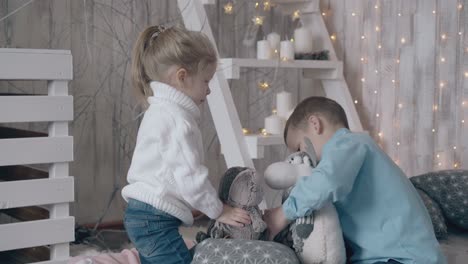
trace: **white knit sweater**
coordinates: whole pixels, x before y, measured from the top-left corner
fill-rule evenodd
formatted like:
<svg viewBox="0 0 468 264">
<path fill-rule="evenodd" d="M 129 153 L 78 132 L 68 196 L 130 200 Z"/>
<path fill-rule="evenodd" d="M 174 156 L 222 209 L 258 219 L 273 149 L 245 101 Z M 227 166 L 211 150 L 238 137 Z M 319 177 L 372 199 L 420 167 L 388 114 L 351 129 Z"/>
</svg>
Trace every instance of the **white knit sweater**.
<svg viewBox="0 0 468 264">
<path fill-rule="evenodd" d="M 166 84 L 158 82 L 151 82 L 151 87 L 155 96 L 147 98 L 150 105 L 146 111 L 138 132 L 137 141 L 127 179 L 129 184 L 123 188 L 122 195 L 126 201 L 130 198 L 146 203 L 179 219 L 186 225 L 193 225 L 193 219 L 190 209 L 197 209 L 204 213 L 210 218 L 215 219 L 221 214 L 223 206 L 208 178 L 208 169 L 203 165 L 204 159 L 204 153 L 201 134 L 198 124 L 200 117 L 200 110 L 190 97 Z"/>
</svg>

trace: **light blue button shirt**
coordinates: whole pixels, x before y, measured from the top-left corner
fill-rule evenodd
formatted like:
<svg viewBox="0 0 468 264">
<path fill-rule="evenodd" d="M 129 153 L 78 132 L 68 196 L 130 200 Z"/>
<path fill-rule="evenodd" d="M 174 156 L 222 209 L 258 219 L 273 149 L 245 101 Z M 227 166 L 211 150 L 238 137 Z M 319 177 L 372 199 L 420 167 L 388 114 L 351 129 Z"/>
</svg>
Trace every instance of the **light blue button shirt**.
<svg viewBox="0 0 468 264">
<path fill-rule="evenodd" d="M 338 130 L 328 142 L 324 145 L 321 160 L 310 176 L 302 177 L 293 189 L 289 197 L 283 204 L 283 209 L 288 219 L 292 220 L 310 214 L 313 210 L 320 209 L 327 201 L 333 201 L 339 215 L 344 237 L 348 246 L 352 250 L 351 262 L 364 264 L 393 259 L 402 263 L 433 264 L 442 264 L 446 262 L 434 233 L 430 218 L 424 204 L 412 184 L 402 171 L 378 146 L 366 133 L 352 133 L 347 129 L 343 128 Z"/>
</svg>

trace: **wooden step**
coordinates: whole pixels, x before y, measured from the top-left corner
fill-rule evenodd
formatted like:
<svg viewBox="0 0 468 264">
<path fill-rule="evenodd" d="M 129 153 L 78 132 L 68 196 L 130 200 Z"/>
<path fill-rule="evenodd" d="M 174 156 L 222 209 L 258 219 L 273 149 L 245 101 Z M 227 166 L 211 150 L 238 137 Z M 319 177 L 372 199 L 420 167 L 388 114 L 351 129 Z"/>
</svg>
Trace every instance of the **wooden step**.
<svg viewBox="0 0 468 264">
<path fill-rule="evenodd" d="M 220 70 L 222 70 L 227 79 L 240 79 L 240 68 L 271 68 L 294 69 L 302 69 L 305 78 L 316 79 L 321 79 L 325 80 L 329 79 L 334 80 L 343 78 L 343 63 L 340 61 L 312 60 L 303 60 L 281 61 L 278 59 L 264 59 L 242 58 L 224 58 L 220 60 Z"/>
</svg>

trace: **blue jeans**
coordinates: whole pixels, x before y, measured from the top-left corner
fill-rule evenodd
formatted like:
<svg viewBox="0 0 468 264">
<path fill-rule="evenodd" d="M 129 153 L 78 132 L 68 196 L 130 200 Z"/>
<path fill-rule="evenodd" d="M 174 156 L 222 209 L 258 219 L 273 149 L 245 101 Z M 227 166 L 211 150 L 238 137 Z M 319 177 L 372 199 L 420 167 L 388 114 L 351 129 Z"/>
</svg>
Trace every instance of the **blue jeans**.
<svg viewBox="0 0 468 264">
<path fill-rule="evenodd" d="M 129 199 L 128 205 L 125 211 L 124 222 L 125 228 L 130 239 L 135 246 L 139 253 L 140 261 L 143 264 L 157 263 L 172 264 L 191 263 L 192 257 L 183 240 L 178 230 L 182 222 L 178 219 L 145 203 L 133 199 Z"/>
</svg>

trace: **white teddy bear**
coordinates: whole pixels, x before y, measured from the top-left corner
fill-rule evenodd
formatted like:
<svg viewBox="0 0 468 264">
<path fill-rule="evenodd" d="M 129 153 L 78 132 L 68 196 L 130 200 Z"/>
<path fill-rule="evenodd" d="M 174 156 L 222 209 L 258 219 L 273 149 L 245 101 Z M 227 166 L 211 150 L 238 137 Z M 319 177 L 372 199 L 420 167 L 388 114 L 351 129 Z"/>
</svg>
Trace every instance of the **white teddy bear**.
<svg viewBox="0 0 468 264">
<path fill-rule="evenodd" d="M 297 219 L 286 229 L 281 232 L 280 236 L 292 235 L 293 246 L 301 262 L 305 264 L 341 264 L 346 263 L 346 254 L 342 232 L 338 216 L 334 205 L 330 202 L 319 210 L 314 211 L 312 215 Z M 284 190 L 283 202 L 287 197 L 299 178 L 303 176 L 310 176 L 313 169 L 318 163 L 312 147 L 312 151 L 292 153 L 285 161 L 271 164 L 266 170 L 264 175 L 266 184 L 273 189 Z"/>
</svg>

